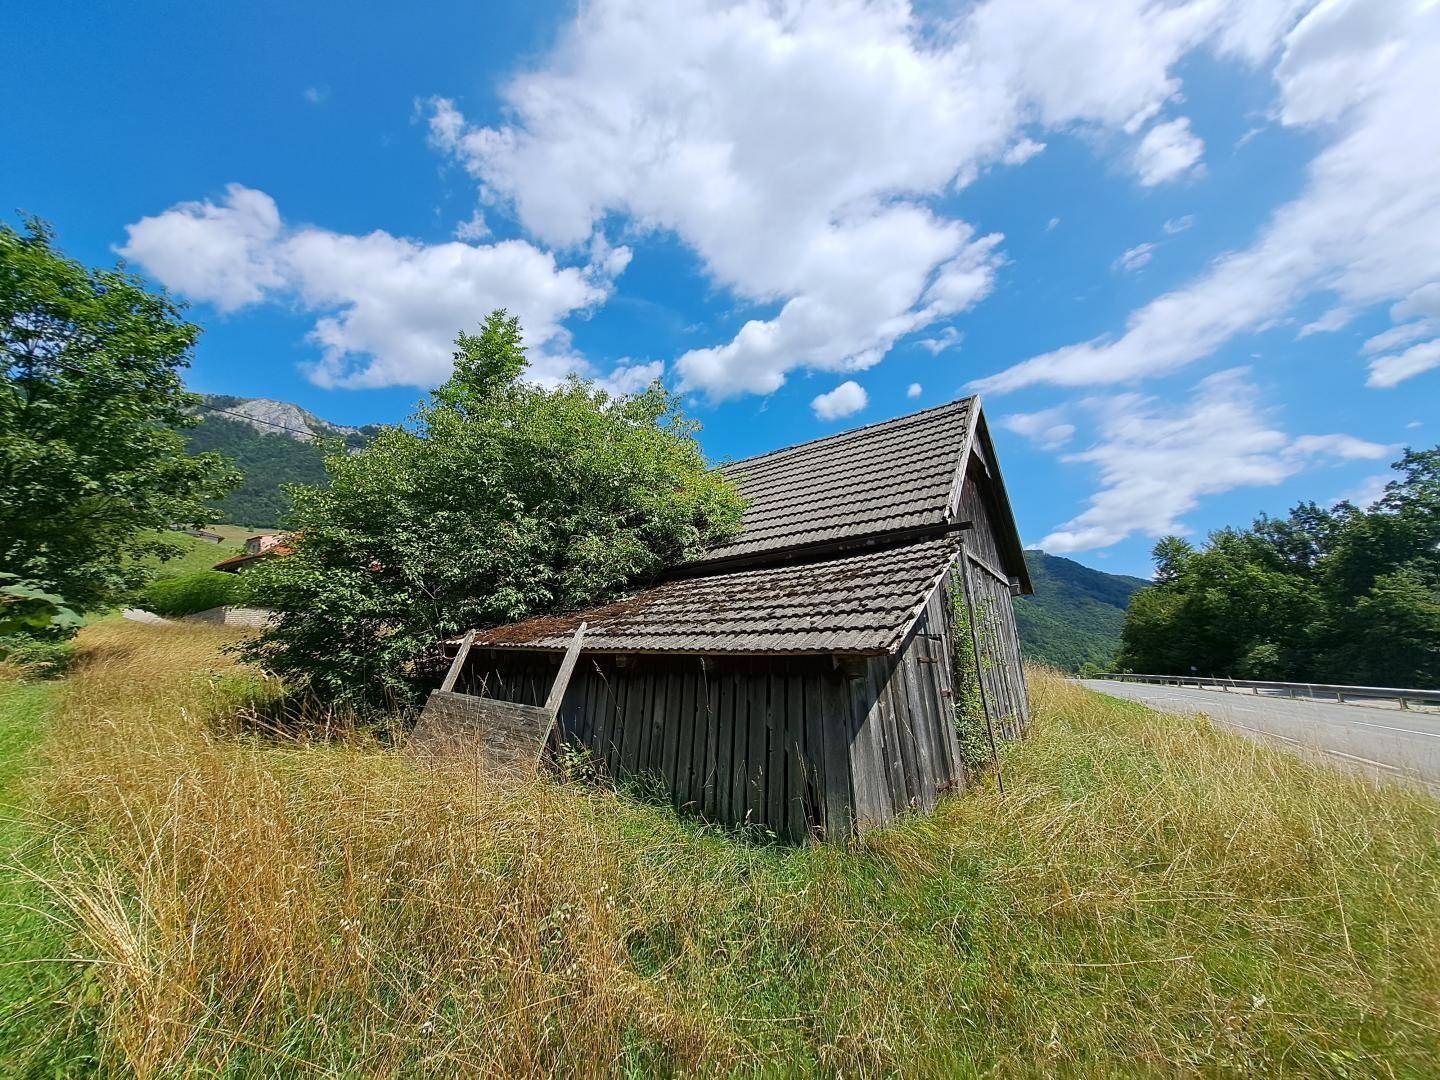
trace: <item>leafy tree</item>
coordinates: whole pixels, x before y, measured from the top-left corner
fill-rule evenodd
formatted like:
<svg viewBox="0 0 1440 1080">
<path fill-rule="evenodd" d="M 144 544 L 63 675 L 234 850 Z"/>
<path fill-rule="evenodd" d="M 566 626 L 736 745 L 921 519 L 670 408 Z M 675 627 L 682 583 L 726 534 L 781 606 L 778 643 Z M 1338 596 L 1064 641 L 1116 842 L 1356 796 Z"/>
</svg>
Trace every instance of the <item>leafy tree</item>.
<svg viewBox="0 0 1440 1080">
<path fill-rule="evenodd" d="M 178 430 L 195 422 L 186 411 L 198 398 L 185 392 L 179 375 L 199 332 L 167 297 L 147 291 L 138 279 L 120 270 L 90 269 L 54 250 L 50 229 L 33 219 L 22 233 L 0 222 L 0 572 L 13 574 L 83 610 L 104 606 L 137 585 L 148 572 L 138 557 L 171 550 L 152 530 L 202 521 L 204 499 L 221 495 L 236 478 L 218 455 L 188 456 Z"/>
<path fill-rule="evenodd" d="M 1366 594 L 1357 599 L 1352 608 L 1339 614 L 1336 641 L 1328 656 L 1331 668 L 1345 680 L 1377 685 L 1416 686 L 1426 688 L 1440 686 L 1440 580 L 1412 565 L 1377 577 Z"/>
<path fill-rule="evenodd" d="M 1363 509 L 1343 502 L 1326 510 L 1312 503 L 1298 504 L 1286 519 L 1259 518 L 1249 530 L 1227 529 L 1212 533 L 1203 549 L 1171 536 L 1156 544 L 1156 583 L 1134 596 L 1122 633 L 1121 663 L 1136 671 L 1222 675 L 1246 678 L 1415 685 L 1440 684 L 1440 448 L 1407 452 L 1394 466 L 1400 473 L 1374 505 Z"/>
<path fill-rule="evenodd" d="M 80 624 L 82 618 L 64 604 L 63 598 L 20 580 L 15 574 L 0 573 L 0 638 L 24 632 L 51 632 L 72 630 Z M 0 641 L 0 652 L 5 647 Z"/>
<path fill-rule="evenodd" d="M 277 611 L 278 619 L 247 649 L 247 655 L 332 701 L 355 706 L 412 702 L 440 640 L 466 628 L 568 609 L 611 598 L 632 583 L 646 581 L 738 528 L 742 504 L 731 486 L 708 467 L 676 400 L 657 384 L 641 394 L 613 397 L 578 379 L 549 390 L 520 380 L 525 360 L 518 321 L 501 311 L 488 316 L 478 334 L 458 337 L 454 375 L 421 405 L 411 426 L 384 430 L 364 451 L 327 458 L 330 488 L 293 487 L 294 554 L 258 563 L 246 572 L 253 603 Z"/>
</svg>

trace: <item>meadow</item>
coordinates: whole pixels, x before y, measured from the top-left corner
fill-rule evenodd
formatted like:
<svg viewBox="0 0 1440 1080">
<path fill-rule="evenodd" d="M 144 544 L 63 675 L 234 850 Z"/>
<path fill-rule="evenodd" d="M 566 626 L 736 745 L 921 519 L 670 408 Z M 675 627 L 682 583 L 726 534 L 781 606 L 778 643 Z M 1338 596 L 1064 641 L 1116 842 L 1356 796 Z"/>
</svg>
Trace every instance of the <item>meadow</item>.
<svg viewBox="0 0 1440 1080">
<path fill-rule="evenodd" d="M 1030 738 L 1003 753 L 1004 794 L 990 774 L 938 810 L 844 846 L 786 847 L 686 820 L 637 791 L 574 775 L 503 784 L 467 773 L 422 767 L 368 735 L 286 724 L 280 686 L 236 665 L 222 650 L 232 636 L 207 627 L 144 627 L 111 620 L 85 628 L 73 672 L 62 684 L 0 680 L 0 797 L 8 806 L 0 833 L 0 895 L 8 909 L 0 946 L 0 1071 L 6 1075 L 223 1076 L 676 1075 L 1411 1074 L 1430 1071 L 1440 1054 L 1440 805 L 1422 792 L 1362 780 L 1216 731 L 1204 720 L 1165 716 L 1088 693 L 1041 669 L 1030 673 L 1035 716 Z"/>
</svg>

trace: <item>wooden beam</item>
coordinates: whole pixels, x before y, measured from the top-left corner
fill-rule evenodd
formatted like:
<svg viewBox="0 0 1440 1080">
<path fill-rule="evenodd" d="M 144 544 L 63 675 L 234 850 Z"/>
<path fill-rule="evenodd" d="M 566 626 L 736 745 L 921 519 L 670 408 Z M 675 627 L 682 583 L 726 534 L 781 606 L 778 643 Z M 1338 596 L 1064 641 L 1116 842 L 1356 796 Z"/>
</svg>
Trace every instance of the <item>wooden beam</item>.
<svg viewBox="0 0 1440 1080">
<path fill-rule="evenodd" d="M 454 687 L 470 651 L 476 633 L 475 629 L 469 629 L 466 633 L 443 682 L 440 689 L 446 692 L 452 692 Z"/>
<path fill-rule="evenodd" d="M 544 707 L 553 714 L 558 713 L 579 655 L 586 630 L 587 624 L 582 622 L 577 629 L 566 651 Z"/>
<path fill-rule="evenodd" d="M 1008 589 L 1011 585 L 1010 578 L 979 556 L 967 549 L 965 553 L 968 560 L 997 580 Z"/>
<path fill-rule="evenodd" d="M 534 762 L 537 767 L 548 743 L 580 652 L 587 626 L 583 621 L 577 629 L 564 656 L 543 708 L 544 712 L 548 718 L 538 741 Z"/>
</svg>

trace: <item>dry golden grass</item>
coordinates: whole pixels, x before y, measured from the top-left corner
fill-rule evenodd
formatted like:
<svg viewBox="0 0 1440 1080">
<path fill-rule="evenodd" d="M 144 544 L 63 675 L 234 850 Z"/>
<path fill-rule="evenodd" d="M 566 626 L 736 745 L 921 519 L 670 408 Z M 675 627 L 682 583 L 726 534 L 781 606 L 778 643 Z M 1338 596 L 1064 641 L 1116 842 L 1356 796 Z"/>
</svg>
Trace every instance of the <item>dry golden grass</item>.
<svg viewBox="0 0 1440 1080">
<path fill-rule="evenodd" d="M 74 993 L 94 1010 L 99 1041 L 114 1072 L 142 1076 L 280 1073 L 395 1076 L 724 1073 L 964 1074 L 1281 1072 L 1380 1075 L 1425 1072 L 1440 1053 L 1440 808 L 1424 795 L 1349 778 L 1182 720 L 1095 697 L 1047 673 L 1034 674 L 1035 734 L 1006 755 L 1006 795 L 988 785 L 851 848 L 789 849 L 746 843 L 600 786 L 546 780 L 510 786 L 426 769 L 357 736 L 341 743 L 281 742 L 244 734 L 234 715 L 276 690 L 219 657 L 224 632 L 102 624 L 87 630 L 37 794 L 54 851 L 46 883 L 88 976 Z"/>
</svg>

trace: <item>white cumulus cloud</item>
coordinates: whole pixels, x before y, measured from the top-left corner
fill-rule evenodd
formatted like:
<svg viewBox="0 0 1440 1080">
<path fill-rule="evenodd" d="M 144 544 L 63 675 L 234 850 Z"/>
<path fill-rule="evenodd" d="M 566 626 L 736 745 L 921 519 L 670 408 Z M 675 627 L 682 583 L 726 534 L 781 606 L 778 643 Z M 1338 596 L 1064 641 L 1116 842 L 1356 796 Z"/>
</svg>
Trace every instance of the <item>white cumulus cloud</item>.
<svg viewBox="0 0 1440 1080">
<path fill-rule="evenodd" d="M 489 311 L 503 306 L 520 317 L 530 352 L 530 377 L 553 381 L 570 370 L 587 371 L 584 361 L 573 354 L 563 320 L 606 299 L 615 267 L 623 268 L 627 249 L 605 250 L 600 265 L 560 266 L 553 255 L 521 239 L 487 244 L 450 243 L 424 244 L 378 230 L 362 236 L 284 224 L 274 200 L 265 193 L 233 183 L 219 202 L 185 202 L 127 227 L 128 240 L 118 250 L 171 290 L 229 313 L 270 298 L 294 304 L 317 316 L 310 337 L 322 353 L 309 372 L 316 382 L 329 386 L 434 385 L 449 375 L 453 340 L 459 329 L 474 327 Z"/>
<path fill-rule="evenodd" d="M 167 287 L 191 299 L 208 301 L 224 312 L 231 312 L 264 299 L 269 292 L 283 288 L 287 280 L 276 250 L 283 225 L 275 201 L 266 193 L 231 183 L 219 205 L 208 201 L 182 202 L 163 213 L 127 226 L 127 242 L 118 248 L 119 254 L 137 263 Z"/>
<path fill-rule="evenodd" d="M 1204 148 L 1203 141 L 1191 131 L 1188 118 L 1182 117 L 1156 124 L 1144 136 L 1134 154 L 1133 164 L 1142 185 L 1152 186 L 1175 179 L 1189 172 L 1200 162 Z"/>
<path fill-rule="evenodd" d="M 599 0 L 584 5 L 539 64 L 501 87 L 509 121 L 491 126 L 469 124 L 454 101 L 431 102 L 430 137 L 472 173 L 486 197 L 509 204 L 528 233 L 556 249 L 580 248 L 605 227 L 667 231 L 695 252 L 711 280 L 743 302 L 777 306 L 778 314 L 751 319 L 731 339 L 685 353 L 674 362 L 681 387 L 717 398 L 776 390 L 793 370 L 860 371 L 878 363 L 899 338 L 964 312 L 990 293 L 1000 261 L 999 237 L 933 211 L 931 204 L 993 165 L 1016 164 L 1040 151 L 1042 132 L 1082 126 L 1135 136 L 1179 91 L 1176 63 L 1197 46 L 1255 64 L 1267 56 L 1293 17 L 1294 0 L 1072 3 L 1067 0 L 987 0 L 940 24 L 900 0 L 801 3 Z M 1136 165 L 1145 184 L 1192 167 L 1199 143 L 1182 119 L 1155 124 L 1140 140 Z"/>
<path fill-rule="evenodd" d="M 906 396 L 911 399 L 919 398 L 923 391 L 922 385 L 917 382 L 911 384 L 907 387 Z"/>
<path fill-rule="evenodd" d="M 823 421 L 831 421 L 853 415 L 868 406 L 868 394 L 859 384 L 852 380 L 847 380 L 829 392 L 819 395 L 812 400 L 811 404 L 816 416 Z"/>
</svg>

